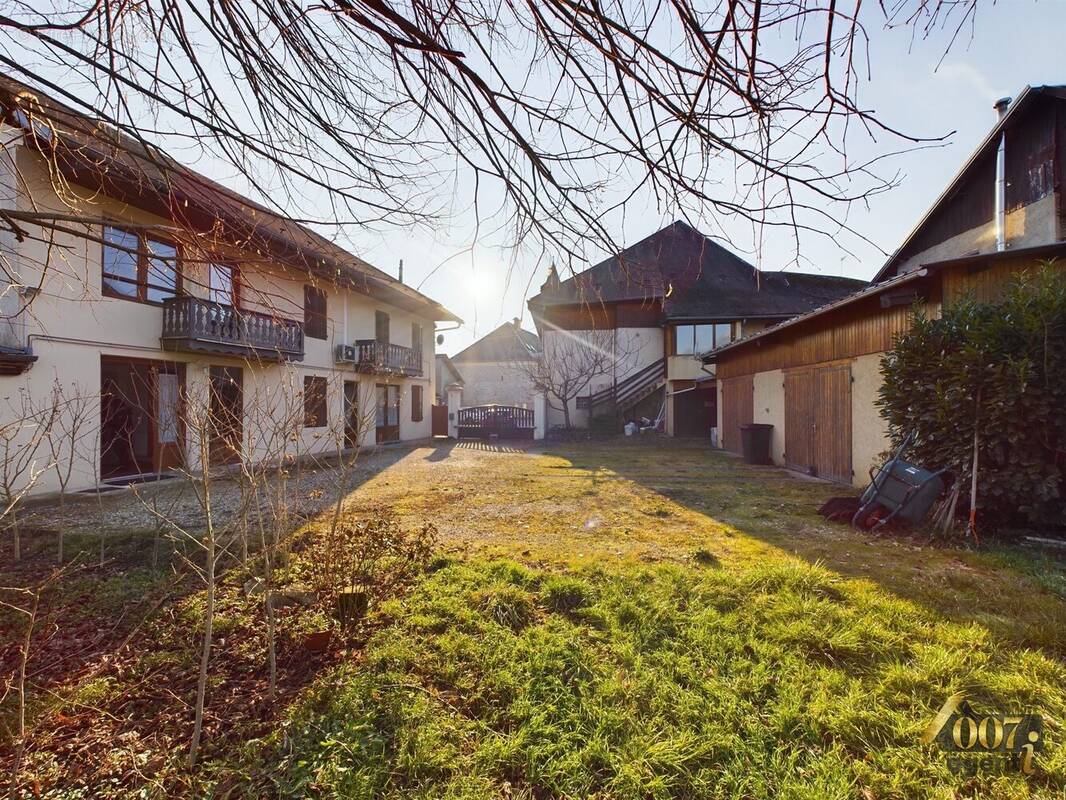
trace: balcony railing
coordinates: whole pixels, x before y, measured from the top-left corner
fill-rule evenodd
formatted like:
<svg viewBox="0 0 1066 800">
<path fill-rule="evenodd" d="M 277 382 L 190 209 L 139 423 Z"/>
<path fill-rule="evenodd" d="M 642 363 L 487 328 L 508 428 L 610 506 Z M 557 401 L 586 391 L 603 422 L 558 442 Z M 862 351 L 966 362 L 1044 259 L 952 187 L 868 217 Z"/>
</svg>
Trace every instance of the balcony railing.
<svg viewBox="0 0 1066 800">
<path fill-rule="evenodd" d="M 163 329 L 161 338 L 164 349 L 193 352 L 204 352 L 254 357 L 258 359 L 271 361 L 302 360 L 304 355 L 304 337 L 302 328 L 298 322 L 255 312 L 245 311 L 191 296 L 180 296 L 165 300 L 163 304 Z"/>
<path fill-rule="evenodd" d="M 421 350 L 373 340 L 357 340 L 355 344 L 356 350 L 356 370 L 363 373 L 386 374 L 398 374 L 410 376 L 419 376 L 423 374 L 422 354 Z"/>
</svg>

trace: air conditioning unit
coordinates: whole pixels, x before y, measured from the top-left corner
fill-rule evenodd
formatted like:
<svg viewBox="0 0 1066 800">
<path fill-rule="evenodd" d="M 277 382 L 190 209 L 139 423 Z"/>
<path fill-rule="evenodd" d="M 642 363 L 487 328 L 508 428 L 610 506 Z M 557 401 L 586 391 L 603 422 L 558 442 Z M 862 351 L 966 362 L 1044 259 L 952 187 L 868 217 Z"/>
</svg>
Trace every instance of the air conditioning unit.
<svg viewBox="0 0 1066 800">
<path fill-rule="evenodd" d="M 356 359 L 356 349 L 354 346 L 341 344 L 336 346 L 335 351 L 335 361 L 338 363 L 355 363 Z"/>
</svg>

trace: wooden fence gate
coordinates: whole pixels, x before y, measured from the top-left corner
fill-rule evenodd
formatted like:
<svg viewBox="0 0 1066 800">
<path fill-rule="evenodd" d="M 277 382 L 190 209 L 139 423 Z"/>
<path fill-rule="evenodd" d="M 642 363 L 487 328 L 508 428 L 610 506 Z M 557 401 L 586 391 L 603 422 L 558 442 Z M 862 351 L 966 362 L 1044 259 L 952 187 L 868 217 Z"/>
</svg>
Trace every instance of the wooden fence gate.
<svg viewBox="0 0 1066 800">
<path fill-rule="evenodd" d="M 458 438 L 489 438 L 493 436 L 501 438 L 534 439 L 534 413 L 532 409 L 511 406 L 490 405 L 461 408 L 458 413 Z"/>
<path fill-rule="evenodd" d="M 754 394 L 753 377 L 749 375 L 722 380 L 722 429 L 720 433 L 720 446 L 737 454 L 741 454 L 741 445 L 740 426 L 753 423 L 754 413 L 753 392 Z"/>
<path fill-rule="evenodd" d="M 447 405 L 431 405 L 431 435 L 436 436 L 448 436 L 448 409 Z"/>
<path fill-rule="evenodd" d="M 850 484 L 852 480 L 852 458 L 851 372 L 849 364 L 799 369 L 785 372 L 785 463 L 790 468 L 829 480 Z"/>
</svg>

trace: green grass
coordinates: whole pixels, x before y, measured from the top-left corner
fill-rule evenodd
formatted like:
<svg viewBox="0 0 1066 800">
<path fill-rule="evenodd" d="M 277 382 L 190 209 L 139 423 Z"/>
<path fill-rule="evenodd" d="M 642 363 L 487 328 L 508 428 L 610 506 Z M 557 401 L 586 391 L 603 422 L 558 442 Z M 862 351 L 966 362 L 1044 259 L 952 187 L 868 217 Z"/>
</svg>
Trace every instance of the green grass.
<svg viewBox="0 0 1066 800">
<path fill-rule="evenodd" d="M 306 672 L 266 718 L 256 709 L 238 718 L 259 678 L 259 700 L 266 656 L 258 600 L 243 595 L 241 570 L 226 574 L 220 590 L 208 714 L 211 727 L 204 763 L 191 775 L 180 766 L 186 735 L 204 596 L 196 585 L 175 595 L 134 643 L 137 658 L 61 688 L 46 705 L 110 712 L 112 789 L 91 785 L 90 796 L 161 796 L 417 798 L 596 798 L 602 800 L 665 798 L 1066 798 L 1066 579 L 1062 564 L 1007 545 L 983 549 L 931 548 L 907 538 L 870 539 L 819 518 L 815 508 L 842 488 L 795 478 L 779 470 L 750 467 L 696 443 L 643 440 L 583 443 L 542 452 L 496 452 L 487 447 L 413 448 L 354 490 L 345 511 L 358 517 L 387 506 L 409 527 L 433 520 L 441 532 L 442 550 L 418 585 L 370 615 L 370 640 L 326 670 Z M 964 779 L 948 774 L 943 752 L 918 744 L 919 734 L 949 694 L 964 690 L 977 710 L 1043 713 L 1048 746 L 1033 777 Z M 71 620 L 114 619 L 160 589 L 168 573 L 144 569 L 151 539 L 130 533 L 128 563 L 78 576 L 63 592 L 77 605 Z M 49 745 L 31 760 L 50 798 L 81 796 L 70 772 L 79 755 Z M 282 671 L 305 659 L 299 634 L 329 624 L 325 609 L 295 609 L 281 620 Z M 307 562 L 295 551 L 292 565 L 278 573 L 278 585 L 301 580 Z M 152 702 L 138 702 L 136 726 L 123 703 L 138 690 Z M 128 765 L 155 764 L 142 778 Z"/>
<path fill-rule="evenodd" d="M 953 797 L 961 782 L 946 771 L 943 754 L 918 744 L 919 734 L 947 695 L 965 688 L 976 709 L 1042 711 L 1051 743 L 1060 743 L 1066 714 L 1066 671 L 1061 660 L 1037 651 L 1008 648 L 979 625 L 945 621 L 922 607 L 794 558 L 734 569 L 675 565 L 604 567 L 564 575 L 500 560 L 473 559 L 445 566 L 425 579 L 415 592 L 385 609 L 393 623 L 373 636 L 361 660 L 322 677 L 292 710 L 281 734 L 250 747 L 243 762 L 230 766 L 258 787 L 285 796 L 463 798 L 529 797 L 668 798 L 747 798 Z M 984 779 L 967 787 L 967 796 L 1025 797 L 1066 788 L 1066 750 L 1055 745 L 1041 756 L 1039 777 Z"/>
</svg>

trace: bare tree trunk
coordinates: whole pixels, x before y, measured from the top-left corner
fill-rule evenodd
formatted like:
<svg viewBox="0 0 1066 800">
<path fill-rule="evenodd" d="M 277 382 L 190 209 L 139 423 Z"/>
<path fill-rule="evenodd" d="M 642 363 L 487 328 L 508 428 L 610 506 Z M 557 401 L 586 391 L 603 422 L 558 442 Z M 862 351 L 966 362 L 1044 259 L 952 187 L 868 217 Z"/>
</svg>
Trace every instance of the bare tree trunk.
<svg viewBox="0 0 1066 800">
<path fill-rule="evenodd" d="M 215 598 L 215 572 L 216 546 L 211 501 L 211 482 L 209 471 L 208 432 L 202 425 L 199 432 L 203 502 L 207 528 L 204 545 L 206 554 L 205 577 L 207 588 L 204 622 L 203 640 L 194 713 L 194 728 L 188 758 L 188 765 L 190 769 L 196 764 L 202 731 L 207 678 L 212 645 L 213 622 Z"/>
<path fill-rule="evenodd" d="M 65 529 L 67 523 L 66 508 L 66 491 L 65 486 L 61 488 L 59 502 L 60 500 L 60 520 L 57 544 L 57 563 L 62 565 L 64 558 L 64 551 Z"/>
<path fill-rule="evenodd" d="M 260 544 L 263 551 L 264 599 L 264 609 L 267 629 L 268 673 L 268 694 L 271 699 L 275 697 L 277 672 L 276 647 L 276 621 L 273 604 L 271 598 L 273 591 L 273 545 L 267 534 L 260 504 L 257 499 L 256 507 L 260 534 Z"/>
<path fill-rule="evenodd" d="M 15 757 L 12 777 L 14 781 L 18 774 L 26 745 L 26 675 L 30 652 L 33 631 L 36 623 L 41 593 L 41 588 L 39 587 L 31 593 L 33 597 L 29 612 L 21 649 L 17 682 L 18 702 L 18 730 L 19 742 Z"/>
<path fill-rule="evenodd" d="M 17 562 L 21 560 L 21 548 L 19 524 L 17 509 L 12 507 L 11 518 L 11 526 L 13 537 L 13 560 Z"/>
</svg>

